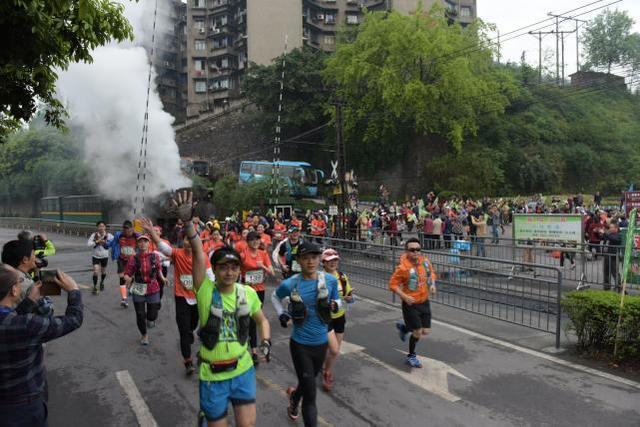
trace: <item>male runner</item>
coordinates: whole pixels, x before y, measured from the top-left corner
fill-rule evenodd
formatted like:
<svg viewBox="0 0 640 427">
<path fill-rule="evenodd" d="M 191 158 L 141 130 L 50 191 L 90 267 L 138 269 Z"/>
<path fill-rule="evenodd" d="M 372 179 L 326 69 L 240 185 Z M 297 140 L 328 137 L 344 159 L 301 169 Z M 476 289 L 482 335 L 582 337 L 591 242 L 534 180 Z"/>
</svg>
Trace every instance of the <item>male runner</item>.
<svg viewBox="0 0 640 427">
<path fill-rule="evenodd" d="M 226 415 L 229 402 L 234 408 L 237 426 L 253 426 L 256 422 L 256 378 L 251 356 L 247 348 L 249 317 L 255 320 L 261 331 L 262 341 L 259 351 L 268 362 L 271 348 L 269 324 L 260 307 L 260 301 L 254 290 L 237 282 L 240 271 L 240 257 L 235 250 L 225 247 L 218 250 L 211 256 L 211 263 L 215 272 L 216 282 L 211 281 L 206 275 L 206 257 L 199 236 L 190 220 L 193 211 L 192 194 L 186 192 L 177 195 L 178 199 L 173 201 L 178 216 L 185 221 L 185 233 L 191 243 L 193 255 L 193 278 L 201 327 L 199 333 L 201 344 L 199 354 L 200 408 L 210 427 L 227 427 Z"/>
<path fill-rule="evenodd" d="M 301 271 L 300 265 L 296 258 L 300 244 L 302 244 L 304 240 L 300 236 L 300 228 L 293 226 L 288 231 L 288 236 L 284 241 L 280 242 L 273 252 L 272 257 L 275 265 L 279 265 L 281 268 L 282 274 L 285 279 L 296 273 Z"/>
<path fill-rule="evenodd" d="M 389 288 L 402 299 L 402 310 L 404 323 L 398 321 L 396 325 L 402 340 L 406 341 L 406 335 L 411 334 L 409 341 L 409 352 L 406 357 L 406 363 L 415 368 L 421 368 L 422 365 L 415 352 L 416 345 L 420 338 L 427 335 L 431 330 L 431 314 L 429 298 L 429 292 L 435 295 L 436 291 L 435 281 L 437 276 L 430 261 L 420 253 L 421 249 L 419 238 L 410 238 L 405 243 L 405 252 L 402 256 L 398 265 L 389 282 Z"/>
<path fill-rule="evenodd" d="M 301 267 L 301 272 L 283 281 L 272 295 L 272 302 L 279 316 L 281 326 L 287 327 L 289 320 L 293 320 L 293 329 L 290 341 L 290 350 L 298 381 L 297 387 L 290 387 L 287 391 L 289 396 L 288 415 L 292 421 L 298 418 L 298 408 L 302 400 L 302 411 L 305 427 L 317 427 L 316 388 L 316 378 L 322 368 L 328 350 L 328 325 L 331 320 L 331 313 L 339 310 L 343 306 L 338 293 L 337 280 L 333 275 L 318 271 L 321 251 L 318 246 L 310 242 L 302 242 L 298 248 L 297 259 Z M 282 302 L 286 297 L 290 301 L 288 311 L 284 311 Z"/>
<path fill-rule="evenodd" d="M 112 252 L 111 255 L 113 260 L 117 262 L 117 271 L 119 278 L 121 301 L 121 305 L 124 309 L 128 307 L 126 282 L 125 283 L 124 274 L 125 268 L 131 258 L 136 254 L 138 234 L 134 232 L 132 221 L 126 220 L 123 224 L 121 232 L 117 232 L 112 240 L 111 247 Z"/>
<path fill-rule="evenodd" d="M 93 287 L 93 294 L 95 295 L 104 290 L 104 283 L 106 276 L 106 271 L 109 255 L 109 248 L 114 238 L 114 236 L 106 231 L 106 225 L 104 221 L 99 221 L 95 224 L 97 228 L 96 232 L 92 233 L 87 242 L 88 247 L 92 248 Z M 98 290 L 98 275 L 100 275 L 100 280 L 99 291 Z"/>
</svg>

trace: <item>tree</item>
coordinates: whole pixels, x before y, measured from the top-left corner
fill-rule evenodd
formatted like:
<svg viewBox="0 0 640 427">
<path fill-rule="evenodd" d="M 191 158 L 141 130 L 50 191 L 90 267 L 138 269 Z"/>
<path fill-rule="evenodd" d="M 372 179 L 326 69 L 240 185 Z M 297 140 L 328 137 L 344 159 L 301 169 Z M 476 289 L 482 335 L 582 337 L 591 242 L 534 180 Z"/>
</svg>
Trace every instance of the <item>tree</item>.
<svg viewBox="0 0 640 427">
<path fill-rule="evenodd" d="M 19 127 L 22 121 L 28 121 L 35 114 L 39 101 L 46 105 L 45 120 L 56 127 L 64 127 L 65 109 L 55 95 L 55 85 L 58 70 L 65 70 L 71 62 L 92 62 L 91 50 L 114 39 L 120 41 L 133 38 L 133 30 L 124 15 L 124 5 L 110 0 L 5 0 L 0 3 L 0 38 L 2 42 L 0 49 L 0 140 L 4 139 L 10 131 Z"/>
<path fill-rule="evenodd" d="M 585 46 L 585 54 L 587 61 L 586 67 L 605 68 L 609 74 L 613 65 L 630 66 L 635 70 L 640 69 L 640 34 L 630 32 L 635 21 L 624 11 L 612 11 L 606 10 L 589 22 L 583 36 L 583 42 Z"/>
<path fill-rule="evenodd" d="M 495 65 L 492 59 L 494 52 L 489 48 L 484 25 L 480 23 L 466 28 L 449 24 L 441 10 L 436 7 L 426 14 L 419 10 L 412 16 L 405 16 L 397 12 L 385 13 L 367 12 L 353 42 L 339 42 L 335 55 L 329 58 L 325 78 L 328 85 L 336 85 L 338 96 L 344 103 L 345 140 L 349 146 L 350 157 L 369 161 L 369 170 L 387 165 L 404 153 L 407 142 L 415 140 L 415 136 L 437 135 L 446 138 L 454 152 L 460 153 L 465 140 L 477 132 L 481 115 L 500 114 L 508 103 L 509 92 L 515 89 L 511 76 Z"/>
<path fill-rule="evenodd" d="M 329 95 L 323 84 L 323 79 L 322 75 L 325 65 L 327 54 L 322 51 L 307 47 L 292 50 L 287 54 L 286 61 L 283 94 L 283 111 L 281 115 L 281 126 L 284 137 L 293 136 L 316 127 L 328 121 L 328 117 L 325 116 Z M 251 63 L 244 78 L 244 89 L 248 98 L 256 104 L 260 111 L 259 121 L 265 135 L 273 135 L 277 120 L 283 55 L 274 59 L 271 65 L 265 66 Z"/>
</svg>

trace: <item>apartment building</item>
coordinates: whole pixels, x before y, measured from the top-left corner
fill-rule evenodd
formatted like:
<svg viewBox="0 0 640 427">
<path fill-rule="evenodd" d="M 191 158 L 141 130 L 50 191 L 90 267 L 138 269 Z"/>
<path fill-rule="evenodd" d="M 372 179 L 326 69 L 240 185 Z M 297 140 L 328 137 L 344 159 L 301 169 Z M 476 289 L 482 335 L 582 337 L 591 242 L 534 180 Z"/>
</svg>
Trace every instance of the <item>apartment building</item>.
<svg viewBox="0 0 640 427">
<path fill-rule="evenodd" d="M 335 49 L 338 29 L 343 26 L 356 26 L 362 21 L 364 10 L 374 11 L 397 10 L 406 14 L 415 13 L 420 0 L 187 0 L 178 17 L 178 43 L 182 52 L 178 93 L 186 100 L 186 117 L 191 118 L 202 114 L 221 111 L 237 102 L 241 97 L 241 78 L 250 61 L 265 65 L 284 52 L 285 42 L 288 50 L 306 45 L 330 52 Z M 448 19 L 466 25 L 476 18 L 476 0 L 423 0 L 424 8 L 428 9 L 437 2 L 441 3 Z"/>
</svg>

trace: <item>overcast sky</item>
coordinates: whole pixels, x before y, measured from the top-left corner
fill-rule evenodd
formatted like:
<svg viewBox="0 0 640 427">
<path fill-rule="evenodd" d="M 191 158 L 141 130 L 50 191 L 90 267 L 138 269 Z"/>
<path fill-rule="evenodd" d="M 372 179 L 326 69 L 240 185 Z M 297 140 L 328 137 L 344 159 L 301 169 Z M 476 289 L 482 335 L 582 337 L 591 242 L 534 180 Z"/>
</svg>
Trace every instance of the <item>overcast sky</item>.
<svg viewBox="0 0 640 427">
<path fill-rule="evenodd" d="M 486 22 L 496 24 L 501 34 L 505 34 L 512 31 L 546 19 L 549 12 L 560 14 L 590 3 L 596 0 L 477 0 L 478 16 Z M 519 62 L 524 50 L 527 62 L 537 67 L 538 63 L 538 41 L 537 36 L 525 35 L 508 40 L 501 44 L 501 55 L 504 60 L 515 61 Z M 576 39 L 574 34 L 565 34 L 565 77 L 576 71 Z M 635 21 L 634 32 L 640 32 L 640 0 L 624 0 L 608 7 L 612 9 L 626 10 Z M 588 20 L 601 13 L 602 9 L 580 16 L 576 15 L 611 3 L 616 0 L 606 0 L 570 13 L 578 19 Z M 503 37 L 503 40 L 530 30 L 539 31 L 552 31 L 556 25 L 551 20 L 537 26 Z M 548 49 L 548 54 L 553 53 L 553 59 L 555 65 L 555 35 L 550 35 L 543 36 L 542 44 L 543 50 Z M 561 31 L 571 31 L 575 29 L 575 21 L 567 21 L 561 25 Z M 546 28 L 539 28 L 550 24 L 554 25 Z"/>
</svg>

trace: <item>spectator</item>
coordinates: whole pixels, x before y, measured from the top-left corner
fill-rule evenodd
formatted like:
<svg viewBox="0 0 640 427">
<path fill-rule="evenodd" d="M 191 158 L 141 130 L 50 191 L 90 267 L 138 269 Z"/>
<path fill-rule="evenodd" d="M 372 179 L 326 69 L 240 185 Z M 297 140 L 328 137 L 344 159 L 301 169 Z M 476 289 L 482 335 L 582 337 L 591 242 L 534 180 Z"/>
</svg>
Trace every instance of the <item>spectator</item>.
<svg viewBox="0 0 640 427">
<path fill-rule="evenodd" d="M 604 242 L 605 246 L 603 251 L 605 256 L 604 263 L 604 283 L 603 290 L 611 290 L 611 275 L 614 279 L 614 289 L 619 290 L 620 279 L 618 275 L 618 268 L 620 260 L 622 240 L 619 231 L 618 223 L 612 222 L 609 226 L 608 232 L 604 236 Z"/>
<path fill-rule="evenodd" d="M 15 309 L 25 298 L 34 303 L 39 299 L 39 286 L 29 286 L 25 290 L 26 277 L 13 267 L 3 264 L 0 268 L 0 340 L 3 344 L 0 348 L 0 417 L 2 425 L 17 426 L 47 426 L 47 393 L 42 344 L 65 335 L 80 327 L 83 319 L 83 309 L 80 292 L 75 281 L 65 273 L 59 272 L 55 280 L 56 284 L 68 292 L 68 303 L 65 315 L 56 317 L 36 314 L 19 314 Z"/>
</svg>

